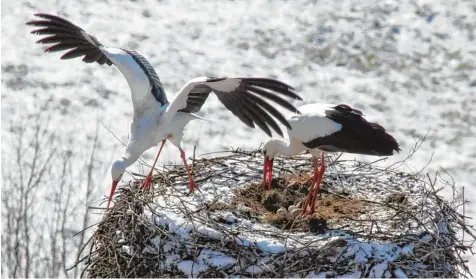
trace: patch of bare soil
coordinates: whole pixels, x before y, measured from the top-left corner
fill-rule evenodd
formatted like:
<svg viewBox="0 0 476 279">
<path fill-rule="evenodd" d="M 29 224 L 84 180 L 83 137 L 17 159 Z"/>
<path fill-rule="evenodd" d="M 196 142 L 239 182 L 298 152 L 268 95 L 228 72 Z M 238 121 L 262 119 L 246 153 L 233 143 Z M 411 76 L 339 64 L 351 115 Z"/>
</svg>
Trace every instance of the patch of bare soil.
<svg viewBox="0 0 476 279">
<path fill-rule="evenodd" d="M 283 178 L 274 178 L 272 181 L 272 191 L 264 192 L 262 190 L 261 184 L 253 183 L 241 189 L 235 190 L 233 202 L 229 205 L 217 205 L 217 209 L 233 208 L 238 209 L 240 204 L 246 206 L 246 211 L 241 211 L 249 217 L 261 219 L 281 229 L 288 230 L 320 233 L 329 229 L 334 224 L 338 224 L 340 220 L 348 218 L 356 218 L 366 213 L 366 209 L 370 204 L 357 198 L 339 196 L 331 194 L 326 191 L 326 184 L 321 185 L 321 192 L 316 202 L 315 213 L 311 216 L 300 217 L 292 214 L 287 210 L 298 208 L 300 212 L 305 201 L 308 190 L 312 181 L 312 175 L 306 172 L 303 172 L 298 175 L 291 174 Z"/>
</svg>

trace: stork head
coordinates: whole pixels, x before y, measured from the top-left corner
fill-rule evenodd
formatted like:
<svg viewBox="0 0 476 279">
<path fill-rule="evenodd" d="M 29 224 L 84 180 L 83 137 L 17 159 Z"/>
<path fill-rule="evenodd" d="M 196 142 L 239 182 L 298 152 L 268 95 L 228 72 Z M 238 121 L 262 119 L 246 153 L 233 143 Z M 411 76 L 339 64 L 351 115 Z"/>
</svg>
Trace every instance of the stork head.
<svg viewBox="0 0 476 279">
<path fill-rule="evenodd" d="M 125 163 L 123 159 L 118 159 L 120 160 L 117 160 L 112 164 L 111 171 L 112 180 L 115 181 L 120 181 L 120 180 L 122 177 L 123 173 L 124 173 L 126 168 Z"/>
<path fill-rule="evenodd" d="M 264 157 L 271 161 L 272 161 L 277 154 L 278 154 L 282 144 L 282 140 L 276 139 L 270 139 L 269 141 L 265 143 L 262 149 L 262 150 Z"/>
<path fill-rule="evenodd" d="M 123 158 L 121 158 L 113 163 L 111 169 L 112 182 L 111 191 L 108 201 L 107 208 L 109 208 L 110 203 L 114 194 L 118 183 L 121 179 L 125 171 L 126 167 L 126 165 Z"/>
</svg>

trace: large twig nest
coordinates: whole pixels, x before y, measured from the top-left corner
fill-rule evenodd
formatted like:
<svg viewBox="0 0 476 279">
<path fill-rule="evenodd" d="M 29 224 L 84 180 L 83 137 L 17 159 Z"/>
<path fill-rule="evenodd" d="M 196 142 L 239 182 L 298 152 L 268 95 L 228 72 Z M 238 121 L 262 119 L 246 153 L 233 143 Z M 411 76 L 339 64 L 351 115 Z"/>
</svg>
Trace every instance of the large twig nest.
<svg viewBox="0 0 476 279">
<path fill-rule="evenodd" d="M 153 191 L 144 193 L 138 186 L 141 181 L 135 181 L 122 188 L 112 209 L 108 210 L 93 237 L 93 245 L 89 257 L 85 257 L 87 275 L 91 277 L 222 277 L 230 276 L 263 277 L 349 276 L 354 277 L 459 277 L 467 274 L 467 268 L 460 255 L 470 247 L 462 236 L 474 241 L 473 228 L 465 224 L 465 217 L 457 212 L 463 201 L 455 195 L 452 202 L 442 201 L 435 186 L 439 178 L 424 180 L 415 176 L 356 162 L 333 161 L 328 157 L 328 167 L 314 217 L 303 218 L 296 216 L 311 181 L 311 162 L 309 156 L 300 156 L 292 159 L 276 160 L 272 193 L 261 193 L 262 157 L 258 152 L 247 153 L 235 152 L 229 156 L 197 160 L 193 164 L 194 175 L 201 192 L 187 196 L 187 177 L 181 165 L 155 176 Z"/>
</svg>

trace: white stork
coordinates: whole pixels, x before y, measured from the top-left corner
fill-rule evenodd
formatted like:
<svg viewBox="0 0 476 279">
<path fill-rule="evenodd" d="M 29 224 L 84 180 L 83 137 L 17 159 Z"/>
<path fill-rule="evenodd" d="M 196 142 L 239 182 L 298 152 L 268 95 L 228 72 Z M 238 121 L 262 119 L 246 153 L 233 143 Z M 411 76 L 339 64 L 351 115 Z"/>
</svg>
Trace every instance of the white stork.
<svg viewBox="0 0 476 279">
<path fill-rule="evenodd" d="M 363 116 L 362 112 L 343 104 L 338 105 L 314 103 L 304 105 L 298 108 L 301 114 L 294 114 L 287 118 L 292 130 L 288 129 L 289 142 L 278 139 L 270 139 L 263 147 L 264 160 L 263 179 L 262 187 L 264 191 L 268 179 L 268 190 L 271 190 L 272 169 L 274 157 L 279 154 L 289 157 L 308 150 L 313 157 L 314 169 L 314 176 L 301 215 L 305 215 L 309 206 L 309 215 L 314 213 L 315 205 L 325 168 L 324 152 L 344 152 L 368 155 L 385 156 L 393 155 L 394 151 L 400 152 L 399 143 L 377 123 L 368 122 Z M 321 162 L 318 168 L 318 161 L 319 156 Z"/>
<path fill-rule="evenodd" d="M 116 187 L 127 167 L 133 164 L 141 154 L 161 141 L 161 146 L 150 172 L 142 184 L 142 188 L 149 189 L 151 182 L 152 173 L 166 139 L 178 148 L 189 178 L 189 188 L 190 192 L 198 188 L 194 182 L 186 161 L 185 153 L 181 146 L 183 131 L 189 121 L 201 118 L 194 114 L 200 110 L 211 92 L 214 92 L 223 105 L 248 126 L 254 128 L 255 124 L 271 137 L 271 128 L 282 136 L 282 131 L 272 116 L 291 130 L 291 127 L 283 115 L 271 104 L 266 101 L 271 100 L 287 109 L 298 113 L 297 109 L 280 95 L 294 99 L 301 99 L 293 90 L 291 86 L 277 80 L 262 78 L 222 78 L 202 77 L 194 78 L 181 88 L 173 101 L 169 102 L 157 73 L 147 60 L 135 51 L 118 48 L 112 48 L 102 45 L 96 38 L 77 26 L 65 19 L 54 15 L 40 13 L 34 15 L 41 19 L 27 22 L 27 25 L 40 27 L 30 33 L 41 35 L 49 35 L 36 42 L 42 44 L 55 43 L 44 52 L 69 51 L 62 55 L 60 59 L 69 59 L 84 56 L 82 60 L 87 63 L 96 62 L 100 64 L 115 65 L 126 79 L 130 88 L 134 112 L 133 120 L 131 124 L 129 141 L 124 155 L 112 164 L 111 172 L 112 178 L 112 185 L 107 207 L 108 207 Z"/>
</svg>

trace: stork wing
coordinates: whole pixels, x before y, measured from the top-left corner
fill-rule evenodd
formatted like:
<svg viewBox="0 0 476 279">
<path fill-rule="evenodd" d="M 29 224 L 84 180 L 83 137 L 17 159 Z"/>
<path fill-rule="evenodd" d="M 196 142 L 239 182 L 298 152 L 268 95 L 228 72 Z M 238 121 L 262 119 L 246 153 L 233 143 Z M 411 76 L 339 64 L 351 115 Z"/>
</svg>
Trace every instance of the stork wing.
<svg viewBox="0 0 476 279">
<path fill-rule="evenodd" d="M 271 132 L 270 127 L 280 135 L 283 135 L 282 131 L 272 116 L 291 130 L 290 125 L 283 115 L 271 104 L 268 101 L 270 100 L 293 112 L 300 113 L 291 103 L 281 97 L 280 95 L 294 99 L 301 100 L 292 87 L 277 80 L 264 78 L 212 78 L 200 77 L 192 80 L 183 87 L 169 106 L 164 117 L 164 121 L 170 121 L 178 111 L 191 113 L 198 112 L 205 102 L 211 92 L 215 93 L 222 104 L 243 122 L 250 127 L 254 128 L 255 124 L 259 127 L 267 134 L 271 137 Z"/>
<path fill-rule="evenodd" d="M 302 142 L 306 147 L 312 149 L 318 148 L 323 151 L 332 152 L 341 152 L 381 156 L 389 156 L 394 154 L 394 151 L 399 152 L 401 150 L 396 139 L 391 135 L 379 124 L 367 121 L 363 116 L 362 112 L 347 105 L 342 104 L 335 106 L 330 106 L 324 109 L 324 116 L 308 119 L 315 124 L 308 127 L 317 131 L 316 126 L 324 127 L 323 123 L 332 123 L 340 127 L 326 135 L 316 136 L 312 139 Z"/>
<path fill-rule="evenodd" d="M 96 62 L 100 64 L 114 65 L 118 67 L 130 86 L 135 115 L 155 111 L 158 105 L 161 106 L 168 103 L 166 96 L 159 78 L 154 69 L 146 59 L 135 51 L 105 47 L 93 36 L 89 34 L 84 30 L 69 21 L 58 16 L 47 14 L 39 13 L 34 15 L 42 19 L 26 22 L 27 25 L 39 27 L 39 29 L 33 30 L 32 34 L 48 36 L 37 41 L 40 44 L 55 44 L 45 49 L 45 52 L 53 52 L 69 50 L 61 56 L 61 59 L 70 59 L 84 56 L 82 60 L 87 63 L 91 63 Z"/>
<path fill-rule="evenodd" d="M 36 41 L 40 44 L 50 44 L 54 43 L 55 45 L 48 47 L 44 52 L 53 52 L 71 49 L 60 58 L 63 59 L 69 59 L 84 56 L 83 61 L 87 63 L 91 63 L 96 62 L 102 65 L 106 63 L 109 66 L 113 64 L 99 48 L 104 46 L 93 36 L 88 34 L 81 28 L 75 25 L 69 21 L 58 16 L 40 13 L 34 15 L 43 19 L 26 22 L 27 25 L 40 27 L 42 28 L 31 31 L 32 34 L 41 35 L 51 35 Z"/>
</svg>

